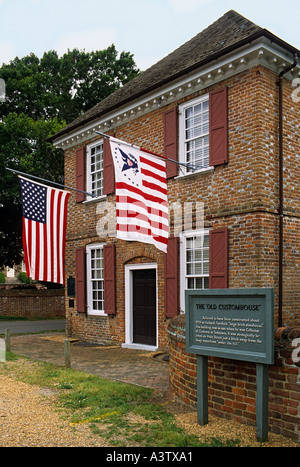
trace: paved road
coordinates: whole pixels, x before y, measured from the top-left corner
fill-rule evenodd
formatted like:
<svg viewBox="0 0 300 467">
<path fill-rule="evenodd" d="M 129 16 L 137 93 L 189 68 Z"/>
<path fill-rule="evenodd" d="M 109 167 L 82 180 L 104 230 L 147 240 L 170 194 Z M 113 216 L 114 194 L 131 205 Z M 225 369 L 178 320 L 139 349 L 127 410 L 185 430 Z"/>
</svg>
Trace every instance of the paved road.
<svg viewBox="0 0 300 467">
<path fill-rule="evenodd" d="M 47 331 L 51 332 L 52 331 L 64 331 L 65 327 L 65 320 L 58 319 L 56 320 L 48 320 L 26 321 L 0 321 L 0 334 L 4 334 L 6 329 L 10 329 L 10 334 L 23 333 L 35 333 Z"/>
</svg>

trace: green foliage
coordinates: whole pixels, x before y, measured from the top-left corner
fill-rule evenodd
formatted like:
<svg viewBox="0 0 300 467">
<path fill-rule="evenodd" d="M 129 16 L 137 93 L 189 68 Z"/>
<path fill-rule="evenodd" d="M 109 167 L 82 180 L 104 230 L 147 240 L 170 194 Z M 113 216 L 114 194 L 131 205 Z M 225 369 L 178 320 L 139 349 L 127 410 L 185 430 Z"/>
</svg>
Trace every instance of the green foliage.
<svg viewBox="0 0 300 467">
<path fill-rule="evenodd" d="M 0 271 L 0 283 L 3 283 L 1 284 L 5 283 L 5 279 L 6 281 L 4 273 Z"/>
<path fill-rule="evenodd" d="M 76 118 L 82 113 L 89 109 L 137 75 L 139 71 L 136 66 L 131 53 L 122 51 L 119 57 L 115 46 L 111 45 L 106 50 L 87 52 L 76 49 L 70 50 L 60 58 L 55 50 L 45 52 L 41 60 L 33 53 L 20 59 L 17 57 L 8 64 L 4 64 L 0 69 L 0 77 L 6 81 L 6 101 L 2 106 L 2 115 L 6 116 L 13 112 L 22 113 L 30 116 L 35 120 L 49 120 L 55 118 L 68 123 Z"/>
<path fill-rule="evenodd" d="M 31 279 L 26 276 L 28 275 L 24 272 L 20 272 L 17 277 L 19 281 L 25 284 L 27 284 L 31 283 Z"/>
<path fill-rule="evenodd" d="M 63 151 L 52 147 L 46 140 L 84 112 L 92 107 L 134 77 L 139 73 L 132 56 L 129 52 L 123 52 L 119 55 L 113 44 L 105 50 L 88 53 L 74 49 L 59 57 L 56 51 L 46 51 L 41 59 L 33 53 L 20 59 L 17 57 L 8 64 L 3 64 L 0 68 L 0 78 L 4 80 L 6 85 L 6 100 L 0 103 L 0 266 L 10 266 L 22 260 L 22 220 L 20 190 L 20 185 L 15 174 L 6 170 L 6 167 L 62 184 L 64 180 Z"/>
</svg>

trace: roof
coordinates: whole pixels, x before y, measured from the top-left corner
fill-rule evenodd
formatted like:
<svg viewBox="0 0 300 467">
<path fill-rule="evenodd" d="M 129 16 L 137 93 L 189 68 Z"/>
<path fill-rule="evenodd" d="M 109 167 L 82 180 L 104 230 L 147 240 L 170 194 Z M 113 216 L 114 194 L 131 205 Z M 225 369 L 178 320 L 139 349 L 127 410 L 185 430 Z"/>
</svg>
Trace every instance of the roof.
<svg viewBox="0 0 300 467">
<path fill-rule="evenodd" d="M 255 24 L 235 11 L 231 9 L 220 18 L 190 40 L 116 91 L 77 118 L 56 134 L 50 138 L 50 142 L 101 116 L 149 92 L 162 86 L 167 83 L 236 49 L 260 37 L 264 36 L 279 44 L 289 51 L 293 53 L 297 50 L 268 31 Z"/>
</svg>

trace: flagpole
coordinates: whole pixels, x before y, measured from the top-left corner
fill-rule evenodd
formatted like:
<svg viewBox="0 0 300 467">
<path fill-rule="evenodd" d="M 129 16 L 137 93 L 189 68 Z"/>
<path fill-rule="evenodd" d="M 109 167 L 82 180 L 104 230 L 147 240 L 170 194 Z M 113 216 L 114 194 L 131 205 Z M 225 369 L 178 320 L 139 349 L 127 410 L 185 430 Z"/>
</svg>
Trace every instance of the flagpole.
<svg viewBox="0 0 300 467">
<path fill-rule="evenodd" d="M 59 184 L 59 183 L 48 180 L 35 176 L 28 174 L 6 167 L 6 170 L 25 176 L 29 177 L 42 181 L 52 184 L 75 191 L 80 192 L 92 197 L 95 197 L 95 195 L 75 188 L 69 187 L 65 185 Z"/>
<path fill-rule="evenodd" d="M 160 158 L 164 159 L 193 170 L 197 169 L 189 164 L 177 161 L 166 157 L 156 153 L 149 150 L 130 143 L 124 141 L 118 140 L 118 139 L 111 136 L 95 130 L 95 134 L 96 133 L 108 139 L 112 139 L 125 145 L 142 151 Z"/>
</svg>

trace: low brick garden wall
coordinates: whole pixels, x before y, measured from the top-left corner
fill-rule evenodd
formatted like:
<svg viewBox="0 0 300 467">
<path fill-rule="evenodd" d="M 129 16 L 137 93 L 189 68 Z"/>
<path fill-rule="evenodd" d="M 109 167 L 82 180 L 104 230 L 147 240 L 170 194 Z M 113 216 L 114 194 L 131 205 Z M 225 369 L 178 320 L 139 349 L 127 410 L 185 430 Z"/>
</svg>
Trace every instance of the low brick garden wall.
<svg viewBox="0 0 300 467">
<path fill-rule="evenodd" d="M 292 355 L 296 348 L 293 344 L 294 339 L 300 339 L 300 328 L 280 328 L 275 331 L 275 356 L 274 365 L 270 366 L 269 373 L 269 431 L 286 436 L 300 443 L 300 363 L 295 363 Z M 209 398 L 209 413 L 223 418 L 232 419 L 245 424 L 256 425 L 255 405 L 256 401 L 256 364 L 247 362 L 213 357 L 208 357 Z M 168 328 L 169 344 L 170 376 L 170 394 L 174 399 L 190 406 L 197 407 L 197 374 L 196 355 L 185 353 L 185 315 L 179 315 L 171 321 Z"/>
<path fill-rule="evenodd" d="M 33 318 L 47 318 L 51 319 L 65 316 L 64 303 L 64 289 L 41 289 L 25 286 L 14 286 L 2 285 L 0 288 L 0 316 L 9 316 Z"/>
</svg>

